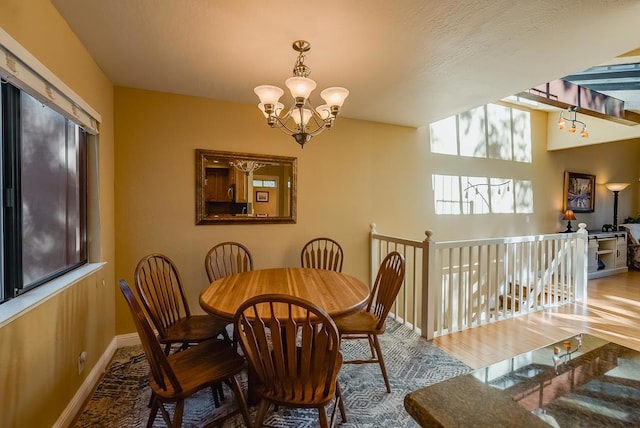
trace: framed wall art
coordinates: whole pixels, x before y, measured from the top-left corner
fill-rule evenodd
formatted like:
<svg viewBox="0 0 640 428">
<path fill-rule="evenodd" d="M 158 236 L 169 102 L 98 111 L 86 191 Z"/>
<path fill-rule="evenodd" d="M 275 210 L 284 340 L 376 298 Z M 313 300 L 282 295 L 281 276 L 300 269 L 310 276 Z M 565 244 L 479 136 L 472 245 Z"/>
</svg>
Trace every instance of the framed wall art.
<svg viewBox="0 0 640 428">
<path fill-rule="evenodd" d="M 269 200 L 269 193 L 266 191 L 256 191 L 256 199 L 255 197 L 256 202 L 268 202 Z"/>
<path fill-rule="evenodd" d="M 574 212 L 593 212 L 595 203 L 595 175 L 592 175 L 565 171 L 564 178 L 564 198 L 563 213 L 570 209 Z"/>
</svg>

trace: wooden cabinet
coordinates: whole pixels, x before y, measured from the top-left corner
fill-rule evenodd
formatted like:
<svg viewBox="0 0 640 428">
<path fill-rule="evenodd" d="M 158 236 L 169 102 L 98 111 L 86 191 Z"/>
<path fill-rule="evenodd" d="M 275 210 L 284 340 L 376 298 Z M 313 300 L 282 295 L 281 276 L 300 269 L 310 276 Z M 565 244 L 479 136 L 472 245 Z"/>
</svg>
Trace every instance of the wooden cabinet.
<svg viewBox="0 0 640 428">
<path fill-rule="evenodd" d="M 627 264 L 627 239 L 626 232 L 589 232 L 588 241 L 588 278 L 592 279 L 628 271 Z"/>
<path fill-rule="evenodd" d="M 615 264 L 616 268 L 624 267 L 626 272 L 627 268 L 627 237 L 625 231 L 624 235 L 617 234 L 617 239 L 616 263 Z"/>
<path fill-rule="evenodd" d="M 207 167 L 206 170 L 204 186 L 205 200 L 208 202 L 228 202 L 247 203 L 247 178 L 245 174 L 235 168 Z"/>
<path fill-rule="evenodd" d="M 206 168 L 204 187 L 205 199 L 208 202 L 228 202 L 232 200 L 231 195 L 229 177 L 229 168 Z"/>
<path fill-rule="evenodd" d="M 247 193 L 247 181 L 248 177 L 245 173 L 235 168 L 229 168 L 229 179 L 230 183 L 234 186 L 234 193 L 235 198 L 234 201 L 240 203 L 244 203 L 248 202 Z"/>
</svg>

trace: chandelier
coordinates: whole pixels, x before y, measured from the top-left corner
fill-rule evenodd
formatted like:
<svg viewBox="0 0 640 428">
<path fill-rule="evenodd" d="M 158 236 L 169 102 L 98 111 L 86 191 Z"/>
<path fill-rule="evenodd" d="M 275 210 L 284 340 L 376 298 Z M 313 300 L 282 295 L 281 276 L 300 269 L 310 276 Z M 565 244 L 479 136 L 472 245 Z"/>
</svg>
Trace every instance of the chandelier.
<svg viewBox="0 0 640 428">
<path fill-rule="evenodd" d="M 258 107 L 267 119 L 267 123 L 270 127 L 279 129 L 287 135 L 291 135 L 302 148 L 316 135 L 327 129 L 331 128 L 349 92 L 346 88 L 338 87 L 331 87 L 323 90 L 320 95 L 326 104 L 314 108 L 309 101 L 310 94 L 316 87 L 316 82 L 308 77 L 311 71 L 309 67 L 304 64 L 305 54 L 312 47 L 308 41 L 298 40 L 292 44 L 293 49 L 299 53 L 293 69 L 293 76 L 284 81 L 294 100 L 294 104 L 284 113 L 284 105 L 278 101 L 285 92 L 277 86 L 265 85 L 257 86 L 254 91 L 260 100 Z"/>
<path fill-rule="evenodd" d="M 587 127 L 586 123 L 577 119 L 577 112 L 580 107 L 574 106 L 570 106 L 567 110 L 569 116 L 565 117 L 563 114 L 565 110 L 561 110 L 558 125 L 561 130 L 565 128 L 567 121 L 571 123 L 571 127 L 567 130 L 571 133 L 576 133 L 576 124 L 582 125 L 582 129 L 580 133 L 582 138 L 588 138 L 588 134 Z"/>
</svg>

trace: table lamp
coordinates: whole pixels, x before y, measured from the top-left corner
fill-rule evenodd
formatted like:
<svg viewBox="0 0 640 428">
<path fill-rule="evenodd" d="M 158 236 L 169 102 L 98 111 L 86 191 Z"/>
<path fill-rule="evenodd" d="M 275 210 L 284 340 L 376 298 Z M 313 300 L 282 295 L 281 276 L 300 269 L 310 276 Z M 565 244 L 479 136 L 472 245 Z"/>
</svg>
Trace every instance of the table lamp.
<svg viewBox="0 0 640 428">
<path fill-rule="evenodd" d="M 628 187 L 631 183 L 606 183 L 605 186 L 606 188 L 614 193 L 614 199 L 613 222 L 613 230 L 616 231 L 618 230 L 617 216 L 618 202 L 618 193 Z"/>
<path fill-rule="evenodd" d="M 576 218 L 573 211 L 571 210 L 566 210 L 565 212 L 562 220 L 566 220 L 568 221 L 567 225 L 567 229 L 563 232 L 565 233 L 569 233 L 573 232 L 571 224 L 571 220 L 576 220 Z"/>
</svg>

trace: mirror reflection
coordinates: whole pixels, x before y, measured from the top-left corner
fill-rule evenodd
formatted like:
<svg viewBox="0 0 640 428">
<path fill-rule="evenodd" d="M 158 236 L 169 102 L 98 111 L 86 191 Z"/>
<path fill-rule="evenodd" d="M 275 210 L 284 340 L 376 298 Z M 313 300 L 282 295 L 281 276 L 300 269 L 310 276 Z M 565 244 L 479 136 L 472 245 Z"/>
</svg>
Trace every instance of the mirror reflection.
<svg viewBox="0 0 640 428">
<path fill-rule="evenodd" d="M 196 224 L 263 223 L 296 223 L 296 158 L 279 156 L 205 150 L 197 149 L 196 154 Z"/>
</svg>

